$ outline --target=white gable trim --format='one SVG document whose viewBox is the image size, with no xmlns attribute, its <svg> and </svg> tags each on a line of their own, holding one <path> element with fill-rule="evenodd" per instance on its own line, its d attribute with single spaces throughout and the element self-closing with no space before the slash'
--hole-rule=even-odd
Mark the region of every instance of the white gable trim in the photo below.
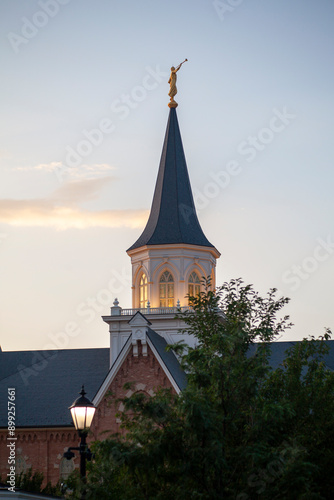
<svg viewBox="0 0 334 500">
<path fill-rule="evenodd" d="M 133 347 L 132 345 L 131 336 L 130 336 L 125 345 L 122 351 L 114 363 L 109 372 L 92 401 L 95 406 L 98 406 L 104 397 L 108 390 L 114 378 L 117 374 L 121 366 L 130 352 Z M 180 393 L 180 389 L 176 382 L 151 341 L 147 335 L 146 339 L 148 344 L 157 360 L 176 392 L 178 394 Z"/>
<path fill-rule="evenodd" d="M 140 326 L 147 326 L 151 325 L 151 322 L 139 311 L 137 311 L 128 322 L 129 325 L 131 325 L 131 327 Z"/>
<path fill-rule="evenodd" d="M 131 341 L 131 334 L 123 348 L 121 352 L 115 361 L 101 386 L 98 391 L 94 397 L 92 402 L 96 407 L 101 402 L 107 391 L 111 383 L 118 372 L 121 366 L 133 347 Z"/>
</svg>

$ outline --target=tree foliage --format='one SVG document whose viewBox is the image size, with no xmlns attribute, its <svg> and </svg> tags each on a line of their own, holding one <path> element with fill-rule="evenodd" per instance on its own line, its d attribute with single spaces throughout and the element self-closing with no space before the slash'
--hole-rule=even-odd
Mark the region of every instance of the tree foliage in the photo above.
<svg viewBox="0 0 334 500">
<path fill-rule="evenodd" d="M 39 493 L 51 495 L 55 497 L 59 497 L 62 496 L 61 486 L 58 482 L 55 486 L 51 486 L 51 482 L 47 482 L 46 486 L 42 486 L 44 480 L 44 476 L 43 472 L 33 471 L 31 467 L 17 475 L 16 484 L 16 488 L 25 492 Z"/>
<path fill-rule="evenodd" d="M 212 292 L 207 281 L 205 291 L 196 297 L 190 297 L 192 312 L 179 313 L 187 325 L 187 331 L 195 336 L 197 344 L 193 349 L 181 343 L 171 347 L 177 352 L 189 378 L 187 388 L 178 396 L 167 390 L 161 390 L 152 398 L 140 393 L 123 400 L 125 411 L 120 415 L 125 433 L 94 444 L 95 460 L 90 466 L 87 485 L 87 497 L 94 499 L 154 500 L 189 499 L 214 500 L 219 498 L 239 500 L 256 499 L 328 499 L 334 489 L 334 476 L 331 471 L 334 457 L 334 373 L 326 368 L 323 360 L 328 351 L 329 329 L 318 339 L 313 338 L 292 344 L 280 366 L 274 369 L 270 365 L 271 345 L 290 325 L 288 316 L 281 316 L 281 312 L 288 299 L 276 299 L 274 288 L 263 299 L 250 285 L 245 286 L 241 280 L 233 280 Z"/>
</svg>

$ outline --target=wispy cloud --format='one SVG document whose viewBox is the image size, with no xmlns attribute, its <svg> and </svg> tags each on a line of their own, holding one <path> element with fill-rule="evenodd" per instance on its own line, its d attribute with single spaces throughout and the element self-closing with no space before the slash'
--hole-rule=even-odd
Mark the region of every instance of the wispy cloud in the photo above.
<svg viewBox="0 0 334 500">
<path fill-rule="evenodd" d="M 36 165 L 32 166 L 16 167 L 11 170 L 15 171 L 35 171 L 54 172 L 57 168 L 61 167 L 62 163 L 60 162 L 51 162 L 49 163 L 43 163 Z"/>
<path fill-rule="evenodd" d="M 69 168 L 63 165 L 63 163 L 54 161 L 49 163 L 42 163 L 37 165 L 29 166 L 22 166 L 16 167 L 11 170 L 15 171 L 30 172 L 51 173 L 55 173 L 60 172 L 63 176 L 66 171 L 66 178 L 71 179 L 82 179 L 84 178 L 89 179 L 94 178 L 98 178 L 102 176 L 106 176 L 109 172 L 115 170 L 113 166 L 105 163 L 88 165 L 89 164 L 83 164 L 77 167 L 73 167 Z"/>
<path fill-rule="evenodd" d="M 66 203 L 71 205 L 97 199 L 101 190 L 108 186 L 115 178 L 108 176 L 108 177 L 88 179 L 78 179 L 66 182 L 54 191 L 48 198 L 57 204 Z"/>
<path fill-rule="evenodd" d="M 109 177 L 101 179 L 88 179 L 69 182 L 64 184 L 46 198 L 27 200 L 18 200 L 8 199 L 0 200 L 0 223 L 16 226 L 24 226 L 51 227 L 62 230 L 73 228 L 82 229 L 92 227 L 125 227 L 134 228 L 141 227 L 145 224 L 148 214 L 147 210 L 112 210 L 92 211 L 81 208 L 80 204 L 97 198 L 99 193 L 103 187 L 113 179 Z"/>
</svg>

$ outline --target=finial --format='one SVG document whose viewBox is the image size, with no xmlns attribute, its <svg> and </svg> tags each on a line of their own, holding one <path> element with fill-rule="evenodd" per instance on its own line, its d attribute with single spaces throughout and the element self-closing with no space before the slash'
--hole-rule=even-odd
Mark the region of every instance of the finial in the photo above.
<svg viewBox="0 0 334 500">
<path fill-rule="evenodd" d="M 116 297 L 113 303 L 113 304 L 116 308 L 119 304 L 119 302 L 117 298 Z"/>
<path fill-rule="evenodd" d="M 179 105 L 178 104 L 174 99 L 174 98 L 177 93 L 177 89 L 176 84 L 177 76 L 176 74 L 179 70 L 184 62 L 189 61 L 186 59 L 175 68 L 173 65 L 171 68 L 171 74 L 169 79 L 168 82 L 170 85 L 170 90 L 168 94 L 170 97 L 170 101 L 167 105 L 171 108 L 175 108 Z"/>
<path fill-rule="evenodd" d="M 177 307 L 179 310 L 180 306 L 180 301 L 178 298 L 177 303 Z"/>
</svg>

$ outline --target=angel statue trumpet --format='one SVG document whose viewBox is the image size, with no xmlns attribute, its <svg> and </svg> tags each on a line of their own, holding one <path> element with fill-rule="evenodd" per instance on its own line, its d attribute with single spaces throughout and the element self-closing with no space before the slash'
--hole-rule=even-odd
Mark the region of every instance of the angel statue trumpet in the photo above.
<svg viewBox="0 0 334 500">
<path fill-rule="evenodd" d="M 184 62 L 189 61 L 186 59 L 175 68 L 173 65 L 171 68 L 171 74 L 169 79 L 168 82 L 170 85 L 170 89 L 168 94 L 170 97 L 170 101 L 167 105 L 171 108 L 176 108 L 178 105 L 174 98 L 177 93 L 176 80 L 177 82 L 177 76 L 176 74 L 179 70 Z"/>
</svg>

